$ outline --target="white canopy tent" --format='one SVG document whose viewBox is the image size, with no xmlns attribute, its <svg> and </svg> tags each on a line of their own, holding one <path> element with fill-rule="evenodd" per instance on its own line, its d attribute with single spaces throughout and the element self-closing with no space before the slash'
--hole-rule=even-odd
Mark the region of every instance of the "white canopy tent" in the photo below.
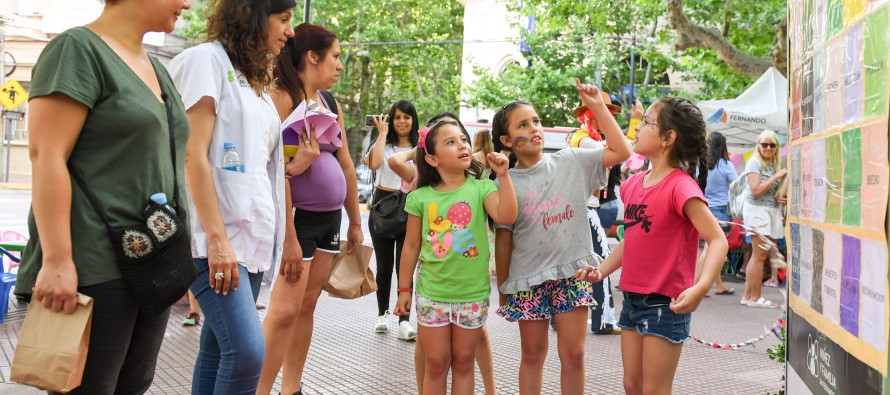
<svg viewBox="0 0 890 395">
<path fill-rule="evenodd" d="M 735 99 L 702 101 L 698 103 L 706 122 L 708 132 L 719 132 L 726 137 L 729 151 L 733 153 L 743 153 L 753 149 L 759 134 L 764 130 L 769 129 L 777 132 L 784 142 L 787 135 L 788 119 L 787 105 L 788 101 L 788 87 L 787 80 L 775 67 L 771 67 L 744 92 Z"/>
</svg>

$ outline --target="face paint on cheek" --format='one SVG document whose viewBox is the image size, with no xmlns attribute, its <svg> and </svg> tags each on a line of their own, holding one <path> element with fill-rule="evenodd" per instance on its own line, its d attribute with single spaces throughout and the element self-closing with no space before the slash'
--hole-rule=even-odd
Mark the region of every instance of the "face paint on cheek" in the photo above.
<svg viewBox="0 0 890 395">
<path fill-rule="evenodd" d="M 646 112 L 644 115 L 645 118 L 655 120 L 656 120 L 657 123 L 657 114 L 654 108 L 655 107 L 650 107 Z"/>
<path fill-rule="evenodd" d="M 529 143 L 529 139 L 525 137 L 517 137 L 513 142 L 514 147 L 518 150 L 523 150 L 525 146 Z"/>
</svg>

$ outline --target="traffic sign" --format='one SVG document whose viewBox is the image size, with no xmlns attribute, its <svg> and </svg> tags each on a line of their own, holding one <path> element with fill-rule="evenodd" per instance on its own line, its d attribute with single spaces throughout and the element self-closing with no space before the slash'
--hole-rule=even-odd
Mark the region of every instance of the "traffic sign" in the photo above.
<svg viewBox="0 0 890 395">
<path fill-rule="evenodd" d="M 12 110 L 25 102 L 28 98 L 28 94 L 19 82 L 15 80 L 11 80 L 0 86 L 0 103 L 8 110 Z"/>
</svg>

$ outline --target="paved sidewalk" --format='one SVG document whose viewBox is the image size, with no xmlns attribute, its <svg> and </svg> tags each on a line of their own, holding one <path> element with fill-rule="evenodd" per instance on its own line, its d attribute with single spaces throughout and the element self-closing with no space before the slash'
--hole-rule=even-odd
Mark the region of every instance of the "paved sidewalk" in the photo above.
<svg viewBox="0 0 890 395">
<path fill-rule="evenodd" d="M 317 307 L 314 340 L 304 375 L 304 393 L 308 395 L 328 394 L 399 395 L 415 393 L 413 362 L 413 343 L 396 339 L 397 320 L 393 316 L 390 321 L 390 334 L 374 334 L 376 318 L 376 299 L 371 295 L 355 300 L 334 299 L 323 295 Z M 779 391 L 784 367 L 768 359 L 765 348 L 778 343 L 778 338 L 770 335 L 754 346 L 735 350 L 718 350 L 692 342 L 685 343 L 674 385 L 675 394 L 761 394 Z M 776 322 L 779 311 L 741 307 L 738 302 L 744 285 L 727 278 L 727 285 L 737 288 L 736 295 L 707 297 L 693 316 L 692 333 L 701 339 L 721 343 L 739 343 L 761 335 Z M 188 309 L 184 301 L 174 306 L 159 360 L 159 366 L 149 394 L 188 394 L 199 339 L 200 327 L 181 327 L 181 321 Z M 586 340 L 587 394 L 623 394 L 619 335 L 589 335 Z M 499 394 L 518 394 L 517 379 L 520 356 L 518 326 L 495 315 L 492 309 L 488 322 L 495 363 L 495 374 Z M 10 365 L 25 312 L 24 307 L 11 302 L 5 323 L 0 326 L 0 394 L 38 394 L 43 392 L 8 383 Z M 27 230 L 25 220 L 30 201 L 30 191 L 0 190 L 0 229 Z M 559 368 L 555 332 L 551 331 L 549 356 L 545 365 L 543 394 L 558 394 Z M 777 288 L 764 288 L 764 296 L 776 302 L 784 299 Z M 269 289 L 264 285 L 259 299 L 266 304 L 269 300 Z M 483 394 L 481 379 L 477 373 L 476 393 Z M 363 212 L 363 222 L 367 224 L 367 214 Z M 365 240 L 370 245 L 370 237 L 365 233 Z M 264 309 L 258 313 L 261 319 L 265 313 Z M 498 299 L 493 294 L 492 305 Z"/>
<path fill-rule="evenodd" d="M 413 343 L 398 340 L 395 335 L 397 323 L 395 317 L 390 320 L 390 334 L 374 334 L 376 303 L 372 295 L 356 300 L 340 300 L 323 295 L 319 302 L 313 346 L 304 376 L 304 394 L 412 394 L 415 390 L 413 367 Z M 771 336 L 751 347 L 735 350 L 718 350 L 688 341 L 683 351 L 675 382 L 674 394 L 759 394 L 779 390 L 783 367 L 767 359 L 766 348 L 778 342 L 777 337 Z M 739 306 L 738 296 L 713 296 L 703 301 L 692 322 L 692 333 L 703 339 L 724 343 L 735 343 L 759 336 L 776 321 L 778 310 L 756 309 Z M 174 306 L 159 360 L 159 366 L 150 394 L 187 394 L 190 390 L 191 377 L 200 331 L 199 327 L 182 327 L 180 323 L 187 311 L 187 305 L 182 302 Z M 587 394 L 623 394 L 619 335 L 590 335 L 586 339 Z M 520 356 L 518 328 L 492 313 L 488 320 L 493 348 L 497 386 L 500 394 L 518 394 L 517 375 Z M 23 307 L 11 305 L 6 323 L 0 326 L 0 381 L 8 382 L 11 359 L 24 315 Z M 558 394 L 559 369 L 555 332 L 550 333 L 550 351 L 544 372 L 545 394 Z M 36 394 L 41 392 L 20 386 L 0 384 L 0 394 Z M 777 290 L 766 288 L 766 296 L 779 301 L 782 297 Z M 260 300 L 268 303 L 269 289 L 264 285 Z M 477 374 L 476 393 L 483 393 L 481 379 Z M 742 284 L 728 283 L 738 289 Z M 261 319 L 266 311 L 259 311 Z"/>
</svg>

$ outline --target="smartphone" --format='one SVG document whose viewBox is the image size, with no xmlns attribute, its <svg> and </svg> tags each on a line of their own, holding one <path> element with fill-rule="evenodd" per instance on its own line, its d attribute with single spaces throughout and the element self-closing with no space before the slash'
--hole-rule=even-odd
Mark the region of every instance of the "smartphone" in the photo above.
<svg viewBox="0 0 890 395">
<path fill-rule="evenodd" d="M 373 127 L 375 126 L 374 121 L 374 115 L 366 115 L 365 120 L 365 125 L 369 127 Z"/>
</svg>

